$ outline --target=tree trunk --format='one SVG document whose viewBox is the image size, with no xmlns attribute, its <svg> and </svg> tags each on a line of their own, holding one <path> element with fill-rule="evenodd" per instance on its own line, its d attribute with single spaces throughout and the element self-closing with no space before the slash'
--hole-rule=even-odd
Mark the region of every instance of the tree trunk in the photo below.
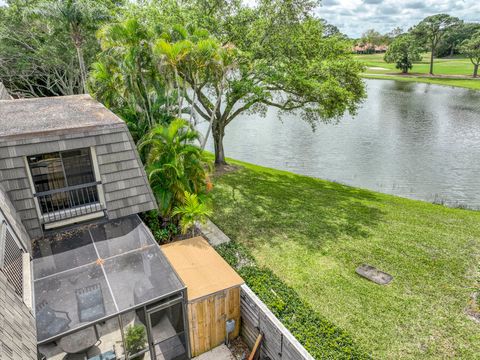
<svg viewBox="0 0 480 360">
<path fill-rule="evenodd" d="M 80 29 L 76 26 L 70 23 L 70 36 L 75 48 L 76 48 L 77 55 L 79 67 L 82 86 L 82 92 L 85 93 L 87 92 L 86 85 L 86 78 L 87 74 L 86 71 L 84 58 L 83 49 L 84 40 Z"/>
<path fill-rule="evenodd" d="M 220 129 L 217 124 L 217 126 L 213 131 L 214 147 L 215 151 L 215 164 L 218 165 L 226 165 L 224 149 L 223 144 L 224 132 L 224 128 Z"/>
<path fill-rule="evenodd" d="M 202 139 L 201 145 L 201 149 L 204 150 L 210 134 L 212 127 L 212 121 L 210 121 L 209 124 L 208 128 L 203 140 Z"/>
<path fill-rule="evenodd" d="M 431 51 L 430 66 L 430 75 L 433 75 L 433 69 L 434 53 L 434 48 L 432 47 Z"/>
<path fill-rule="evenodd" d="M 79 64 L 80 73 L 82 85 L 82 92 L 84 93 L 88 92 L 86 90 L 86 72 L 84 60 L 83 51 L 81 46 L 76 46 L 77 55 Z"/>
<path fill-rule="evenodd" d="M 474 68 L 473 77 L 476 78 L 478 77 L 478 72 L 479 66 L 480 64 L 474 64 Z"/>
</svg>

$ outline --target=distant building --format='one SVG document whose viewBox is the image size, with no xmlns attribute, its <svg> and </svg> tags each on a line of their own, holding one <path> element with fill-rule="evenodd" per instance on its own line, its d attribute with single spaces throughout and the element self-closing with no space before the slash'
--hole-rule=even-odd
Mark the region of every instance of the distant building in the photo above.
<svg viewBox="0 0 480 360">
<path fill-rule="evenodd" d="M 388 45 L 384 44 L 380 45 L 366 44 L 358 44 L 353 47 L 353 52 L 359 54 L 364 54 L 381 53 L 385 53 L 388 49 Z"/>
</svg>

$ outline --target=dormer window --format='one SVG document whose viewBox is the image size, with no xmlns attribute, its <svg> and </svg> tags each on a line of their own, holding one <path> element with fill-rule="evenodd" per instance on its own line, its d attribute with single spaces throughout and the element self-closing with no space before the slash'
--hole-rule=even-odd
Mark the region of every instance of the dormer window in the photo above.
<svg viewBox="0 0 480 360">
<path fill-rule="evenodd" d="M 103 216 L 103 207 L 101 197 L 100 181 L 96 177 L 90 148 L 79 149 L 36 155 L 27 157 L 37 208 L 40 214 L 40 219 L 45 228 L 60 226 L 70 223 L 79 221 L 80 216 L 83 220 Z M 68 219 L 75 219 L 73 222 Z"/>
</svg>

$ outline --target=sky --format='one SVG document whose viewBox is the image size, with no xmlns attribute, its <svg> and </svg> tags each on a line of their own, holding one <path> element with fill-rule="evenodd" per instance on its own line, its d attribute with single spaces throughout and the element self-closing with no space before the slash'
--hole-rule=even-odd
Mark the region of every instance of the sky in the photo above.
<svg viewBox="0 0 480 360">
<path fill-rule="evenodd" d="M 440 13 L 446 13 L 460 18 L 465 21 L 476 22 L 480 22 L 480 0 L 322 0 L 322 6 L 317 9 L 317 15 L 332 24 L 337 26 L 341 31 L 351 37 L 355 38 L 360 37 L 362 33 L 371 28 L 373 28 L 382 33 L 386 33 L 398 26 L 406 30 L 428 16 Z M 5 0 L 0 0 L 0 5 L 4 4 Z"/>
<path fill-rule="evenodd" d="M 360 37 L 363 32 L 371 28 L 373 28 L 382 33 L 386 33 L 398 26 L 406 30 L 428 16 L 440 13 L 447 13 L 468 22 L 480 22 L 480 0 L 361 0 L 323 0 L 322 5 L 317 11 L 318 16 L 337 26 L 341 31 L 351 37 L 355 38 Z"/>
</svg>

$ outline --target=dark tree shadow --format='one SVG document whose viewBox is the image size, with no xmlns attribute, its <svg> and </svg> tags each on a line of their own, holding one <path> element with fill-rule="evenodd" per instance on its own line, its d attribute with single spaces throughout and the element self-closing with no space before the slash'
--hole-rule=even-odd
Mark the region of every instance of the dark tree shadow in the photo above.
<svg viewBox="0 0 480 360">
<path fill-rule="evenodd" d="M 216 188 L 213 192 L 214 204 L 214 219 L 227 235 L 241 238 L 248 244 L 261 242 L 274 245 L 286 237 L 293 236 L 309 249 L 319 251 L 329 242 L 336 241 L 345 235 L 354 238 L 365 238 L 369 236 L 373 227 L 382 219 L 383 214 L 378 205 L 378 196 L 372 192 L 342 185 L 290 174 L 265 171 L 253 171 L 248 168 L 217 178 Z"/>
</svg>

